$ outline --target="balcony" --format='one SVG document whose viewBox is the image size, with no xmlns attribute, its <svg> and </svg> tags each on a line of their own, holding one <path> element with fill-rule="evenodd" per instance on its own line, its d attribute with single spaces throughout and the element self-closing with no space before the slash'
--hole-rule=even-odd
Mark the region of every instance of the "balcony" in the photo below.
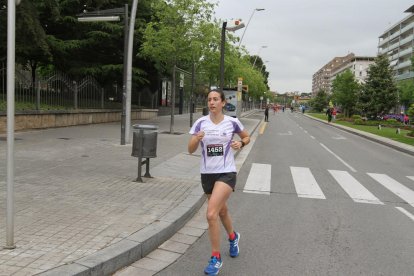
<svg viewBox="0 0 414 276">
<path fill-rule="evenodd" d="M 398 63 L 394 68 L 394 70 L 400 69 L 402 68 L 411 67 L 411 60 L 406 60 L 406 61 Z"/>
<path fill-rule="evenodd" d="M 395 76 L 395 80 L 400 81 L 405 79 L 414 78 L 414 72 L 410 71 L 411 72 L 406 72 L 399 75 L 397 75 Z"/>
</svg>

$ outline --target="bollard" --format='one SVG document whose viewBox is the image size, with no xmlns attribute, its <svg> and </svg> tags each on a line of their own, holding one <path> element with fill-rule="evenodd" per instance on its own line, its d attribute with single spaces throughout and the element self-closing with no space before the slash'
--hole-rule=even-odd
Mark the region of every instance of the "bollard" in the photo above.
<svg viewBox="0 0 414 276">
<path fill-rule="evenodd" d="M 381 129 L 381 125 L 379 123 L 378 128 L 380 131 Z"/>
<path fill-rule="evenodd" d="M 397 128 L 396 130 L 396 134 L 400 134 L 400 128 Z"/>
</svg>

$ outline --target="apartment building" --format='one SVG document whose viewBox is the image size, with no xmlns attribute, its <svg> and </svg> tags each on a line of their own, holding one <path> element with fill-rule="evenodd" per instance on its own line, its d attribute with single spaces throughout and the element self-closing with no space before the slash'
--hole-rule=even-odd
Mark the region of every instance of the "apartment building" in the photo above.
<svg viewBox="0 0 414 276">
<path fill-rule="evenodd" d="M 368 74 L 367 72 L 370 65 L 374 63 L 375 57 L 374 57 L 355 56 L 350 58 L 347 62 L 343 63 L 342 66 L 338 66 L 335 71 L 332 72 L 330 82 L 331 80 L 331 85 L 336 76 L 338 75 L 346 71 L 346 70 L 350 70 L 353 74 L 355 78 L 356 81 L 361 84 L 364 83 L 366 78 L 367 78 Z"/>
<path fill-rule="evenodd" d="M 354 75 L 356 80 L 360 83 L 364 83 L 367 76 L 367 71 L 369 67 L 374 61 L 375 57 L 356 56 L 353 52 L 343 57 L 336 57 L 329 62 L 320 69 L 313 75 L 312 90 L 312 95 L 315 96 L 321 89 L 325 91 L 329 94 L 332 92 L 332 83 L 338 74 L 340 74 L 349 69 Z"/>
<path fill-rule="evenodd" d="M 410 14 L 403 19 L 389 28 L 379 37 L 378 50 L 378 54 L 384 54 L 388 56 L 393 70 L 396 81 L 412 78 L 414 77 L 414 73 L 412 69 L 411 58 L 413 56 L 414 36 L 414 5 L 405 11 L 405 12 Z"/>
<path fill-rule="evenodd" d="M 345 64 L 349 63 L 350 60 L 356 56 L 352 53 L 351 53 L 343 57 L 336 57 L 326 64 L 321 68 L 313 75 L 312 82 L 312 95 L 314 96 L 321 90 L 323 90 L 329 94 L 331 93 L 331 80 L 334 72 L 335 72 Z"/>
</svg>

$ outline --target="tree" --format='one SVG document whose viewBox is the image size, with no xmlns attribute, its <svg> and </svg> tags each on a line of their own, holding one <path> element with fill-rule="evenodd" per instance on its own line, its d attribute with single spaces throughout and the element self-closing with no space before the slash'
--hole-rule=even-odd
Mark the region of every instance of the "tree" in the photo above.
<svg viewBox="0 0 414 276">
<path fill-rule="evenodd" d="M 354 109 L 357 102 L 357 94 L 358 96 L 360 86 L 356 80 L 353 74 L 350 70 L 346 70 L 346 71 L 336 76 L 332 84 L 332 99 L 337 105 L 341 106 L 346 117 L 350 117 L 354 113 Z"/>
<path fill-rule="evenodd" d="M 147 25 L 144 32 L 143 41 L 140 51 L 140 55 L 154 62 L 156 67 L 160 72 L 165 74 L 171 71 L 174 65 L 178 65 L 182 67 L 190 66 L 194 59 L 199 59 L 204 45 L 196 42 L 205 40 L 204 35 L 210 38 L 209 34 L 201 32 L 207 23 L 211 20 L 214 5 L 204 0 L 197 1 L 195 0 L 171 0 L 169 1 L 155 1 L 153 4 L 154 14 L 152 20 Z M 195 53 L 198 57 L 194 58 Z"/>
<path fill-rule="evenodd" d="M 322 112 L 324 108 L 328 105 L 329 99 L 328 95 L 327 95 L 326 91 L 321 89 L 322 90 L 319 90 L 315 97 L 310 102 L 310 104 L 314 110 L 318 112 Z"/>
<path fill-rule="evenodd" d="M 404 106 L 406 110 L 407 109 L 411 106 L 410 105 L 414 103 L 414 84 L 413 79 L 408 79 L 410 80 L 404 80 L 397 83 L 398 88 L 399 92 L 399 100 L 400 104 Z"/>
<path fill-rule="evenodd" d="M 398 97 L 398 90 L 393 78 L 393 74 L 388 59 L 385 55 L 381 55 L 376 58 L 374 63 L 371 64 L 367 72 L 368 76 L 359 97 L 359 104 L 364 114 L 371 117 L 375 117 L 381 114 L 387 113 L 397 105 Z"/>
<path fill-rule="evenodd" d="M 51 52 L 47 40 L 45 32 L 39 19 L 39 16 L 36 8 L 32 3 L 32 1 L 22 1 L 16 8 L 16 42 L 15 46 L 16 58 L 16 62 L 24 67 L 29 66 L 32 74 L 32 85 L 34 85 L 36 69 L 39 64 L 46 64 L 50 62 L 52 58 Z M 5 19 L 7 14 L 5 9 L 0 12 L 1 20 L 0 29 L 1 37 L 0 56 L 6 56 L 7 46 L 6 47 L 7 35 L 7 25 Z"/>
</svg>

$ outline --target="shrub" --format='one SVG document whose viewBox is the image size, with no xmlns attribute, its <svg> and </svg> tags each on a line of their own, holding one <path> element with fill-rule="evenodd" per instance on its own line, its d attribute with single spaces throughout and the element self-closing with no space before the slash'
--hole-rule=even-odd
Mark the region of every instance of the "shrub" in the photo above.
<svg viewBox="0 0 414 276">
<path fill-rule="evenodd" d="M 352 118 L 354 121 L 359 119 L 360 120 L 362 121 L 362 117 L 359 115 L 353 115 Z"/>
<path fill-rule="evenodd" d="M 401 125 L 401 123 L 395 119 L 389 119 L 383 122 L 384 125 L 394 126 L 397 125 Z"/>
<path fill-rule="evenodd" d="M 337 114 L 336 117 L 336 119 L 340 119 L 339 120 L 344 118 L 345 117 L 344 114 L 340 113 L 342 114 Z"/>
<path fill-rule="evenodd" d="M 362 119 L 358 118 L 356 119 L 354 119 L 354 124 L 357 125 L 365 125 L 365 123 Z M 358 114 L 357 116 L 359 116 Z"/>
</svg>

